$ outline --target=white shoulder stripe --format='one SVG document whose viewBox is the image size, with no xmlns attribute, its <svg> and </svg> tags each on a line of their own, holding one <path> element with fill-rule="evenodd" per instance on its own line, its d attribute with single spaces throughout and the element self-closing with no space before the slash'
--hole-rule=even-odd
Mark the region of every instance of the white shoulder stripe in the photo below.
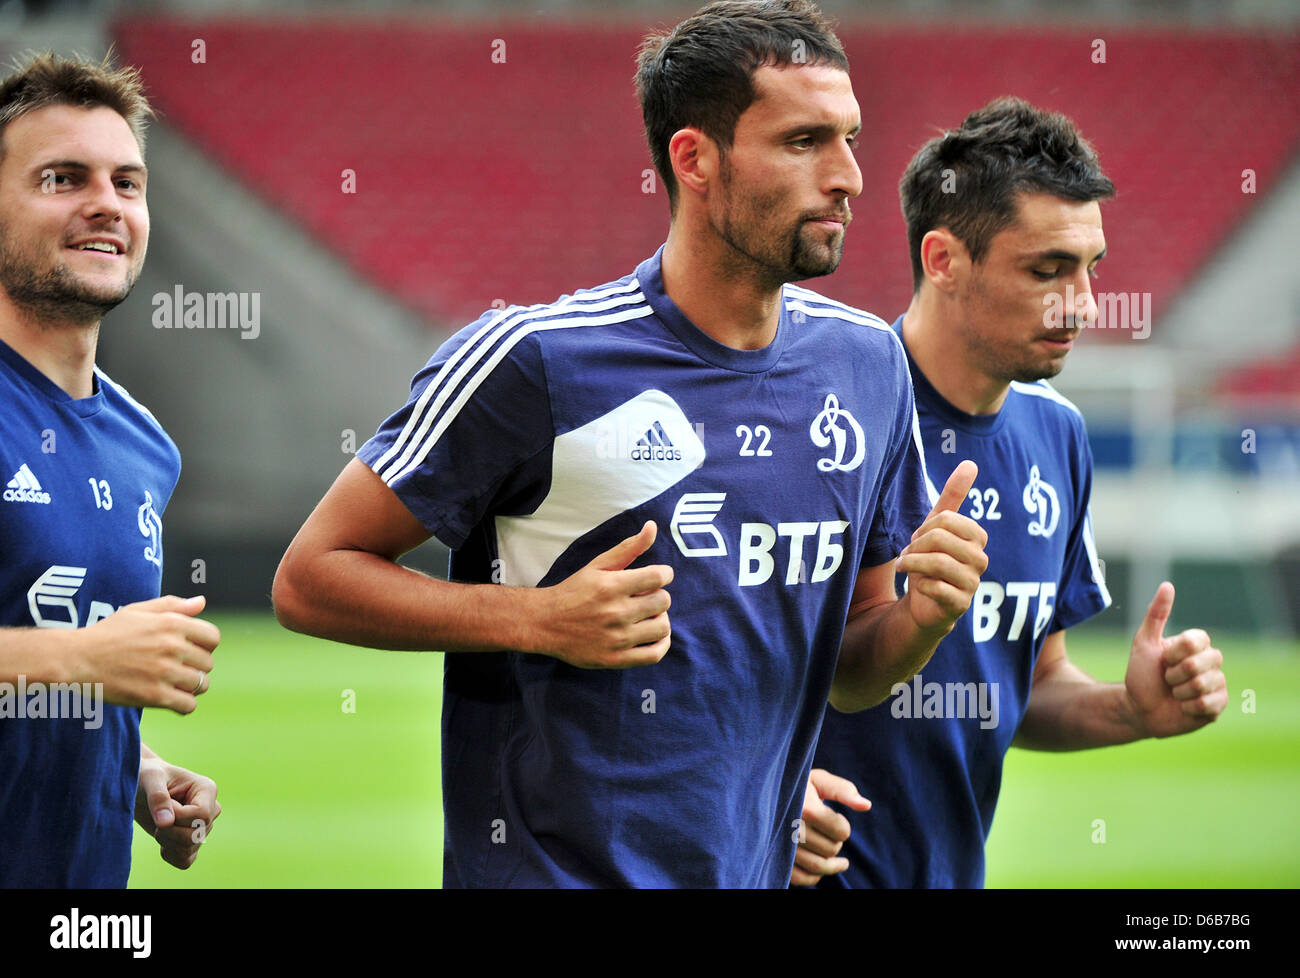
<svg viewBox="0 0 1300 978">
<path fill-rule="evenodd" d="M 574 295 L 558 303 L 536 305 L 529 307 L 509 307 L 492 317 L 446 361 L 421 393 L 398 437 L 393 444 L 375 463 L 374 470 L 388 481 L 382 470 L 397 454 L 402 453 L 402 458 L 393 469 L 402 467 L 413 446 L 422 437 L 448 397 L 449 391 L 485 354 L 505 333 L 518 324 L 549 315 L 603 311 L 614 306 L 645 302 L 635 279 L 626 285 Z M 444 388 L 444 383 L 454 370 L 454 375 Z"/>
<path fill-rule="evenodd" d="M 509 350 L 523 337 L 554 321 L 564 326 L 600 325 L 648 316 L 652 313 L 639 292 L 633 295 L 568 310 L 556 306 L 532 314 L 514 316 L 499 326 L 480 342 L 480 333 L 471 342 L 475 348 L 471 355 L 462 357 L 465 347 L 449 360 L 429 384 L 403 430 L 403 436 L 411 434 L 400 456 L 380 472 L 383 462 L 398 452 L 398 442 L 376 464 L 376 471 L 390 484 L 425 457 L 441 433 L 459 411 L 467 399 L 465 393 L 458 397 L 446 415 L 442 413 L 447 402 L 472 370 L 478 371 L 467 386 L 468 392 L 475 390 Z M 540 317 L 566 311 L 579 312 L 583 316 L 556 321 Z M 411 462 L 413 452 L 436 422 L 436 432 L 420 450 L 415 463 Z M 632 306 L 631 315 L 598 316 L 593 314 Z M 448 371 L 458 360 L 460 364 L 448 378 Z M 485 366 L 479 366 L 496 346 L 496 352 L 489 357 Z M 422 412 L 418 426 L 414 424 L 415 414 Z M 430 404 L 429 395 L 440 386 Z"/>
<path fill-rule="evenodd" d="M 814 291 L 794 285 L 786 284 L 785 289 L 787 294 L 790 298 L 814 303 L 849 313 L 863 320 L 876 327 L 890 329 L 890 325 L 879 317 L 869 312 L 826 297 Z"/>
<path fill-rule="evenodd" d="M 107 376 L 98 366 L 94 364 L 93 369 L 95 374 L 101 382 L 109 385 L 129 403 L 137 409 L 165 434 L 165 429 L 162 428 L 161 424 L 148 408 L 134 399 L 127 390 Z"/>
<path fill-rule="evenodd" d="M 1062 395 L 1043 379 L 1034 383 L 1027 383 L 1015 381 L 1011 381 L 1011 388 L 1019 393 L 1046 399 L 1059 404 L 1082 416 L 1082 412 L 1068 399 Z"/>
<path fill-rule="evenodd" d="M 912 434 L 921 464 L 922 472 L 931 509 L 937 504 L 940 495 L 929 475 L 919 422 L 919 416 L 913 399 L 912 412 Z"/>
<path fill-rule="evenodd" d="M 412 441 L 403 456 L 389 468 L 389 474 L 380 473 L 389 486 L 416 468 L 421 464 L 465 404 L 496 366 L 522 338 L 534 332 L 586 326 L 607 325 L 640 319 L 653 314 L 649 305 L 642 305 L 601 316 L 532 322 L 515 332 L 504 341 L 464 387 L 449 408 L 442 413 L 436 425 L 417 451 L 411 454 L 416 441 Z M 416 439 L 423 436 L 433 418 L 437 415 L 439 404 L 427 414 Z M 439 397 L 442 401 L 455 385 L 454 380 Z"/>
<path fill-rule="evenodd" d="M 821 318 L 832 318 L 885 331 L 898 338 L 891 327 L 875 317 L 857 312 L 846 307 L 826 307 L 820 308 L 809 305 L 801 301 L 792 301 L 787 304 L 791 310 L 802 312 Z"/>
<path fill-rule="evenodd" d="M 889 326 L 884 320 L 867 310 L 852 306 L 806 288 L 791 284 L 786 284 L 785 289 L 791 297 L 832 307 L 870 319 L 882 325 Z"/>
<path fill-rule="evenodd" d="M 904 352 L 902 341 L 890 325 L 872 314 L 822 297 L 815 293 L 787 285 L 786 288 L 801 298 L 805 295 L 812 301 L 826 304 L 820 308 L 808 305 L 805 301 L 789 301 L 789 308 L 793 311 L 798 311 L 824 318 L 833 318 L 881 330 L 889 334 L 897 346 L 900 353 Z"/>
<path fill-rule="evenodd" d="M 1093 578 L 1098 587 L 1104 602 L 1104 607 L 1111 607 L 1112 599 L 1106 586 L 1099 560 L 1091 523 L 1090 509 L 1085 515 L 1083 530 L 1083 539 Z"/>
</svg>

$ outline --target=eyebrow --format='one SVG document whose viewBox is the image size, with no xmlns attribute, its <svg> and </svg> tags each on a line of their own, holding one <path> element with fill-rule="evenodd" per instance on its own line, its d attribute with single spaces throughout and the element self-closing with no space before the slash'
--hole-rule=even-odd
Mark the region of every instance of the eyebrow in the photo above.
<svg viewBox="0 0 1300 978">
<path fill-rule="evenodd" d="M 48 169 L 76 170 L 84 172 L 89 170 L 90 166 L 81 161 L 72 159 L 46 161 L 36 165 L 32 169 L 32 173 L 41 173 Z M 133 173 L 147 176 L 148 171 L 146 165 L 134 163 L 122 163 L 113 168 L 114 173 Z"/>
<path fill-rule="evenodd" d="M 838 135 L 843 131 L 838 127 L 827 124 L 817 124 L 813 125 L 795 126 L 786 128 L 779 133 L 778 138 L 784 140 L 800 135 L 805 135 L 823 138 L 832 138 Z M 851 137 L 855 137 L 861 133 L 863 124 L 859 124 L 845 134 Z"/>
<path fill-rule="evenodd" d="M 1050 249 L 1045 251 L 1030 253 L 1025 259 L 1033 264 L 1040 261 L 1057 260 L 1078 263 L 1081 257 L 1076 253 L 1062 249 Z M 1089 264 L 1097 262 L 1106 256 L 1108 250 L 1104 247 L 1097 255 L 1092 258 Z"/>
</svg>

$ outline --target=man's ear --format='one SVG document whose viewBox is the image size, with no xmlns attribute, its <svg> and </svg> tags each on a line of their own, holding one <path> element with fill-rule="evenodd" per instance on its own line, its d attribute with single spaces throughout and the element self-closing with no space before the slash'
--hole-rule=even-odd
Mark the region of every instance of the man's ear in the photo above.
<svg viewBox="0 0 1300 978">
<path fill-rule="evenodd" d="M 969 275 L 972 263 L 967 248 L 948 228 L 939 228 L 927 232 L 921 242 L 920 253 L 923 277 L 933 287 L 941 293 L 950 295 L 956 291 Z"/>
<path fill-rule="evenodd" d="M 704 196 L 719 177 L 720 155 L 716 143 L 702 131 L 693 127 L 686 127 L 675 132 L 669 143 L 669 160 L 680 191 L 684 195 Z"/>
</svg>

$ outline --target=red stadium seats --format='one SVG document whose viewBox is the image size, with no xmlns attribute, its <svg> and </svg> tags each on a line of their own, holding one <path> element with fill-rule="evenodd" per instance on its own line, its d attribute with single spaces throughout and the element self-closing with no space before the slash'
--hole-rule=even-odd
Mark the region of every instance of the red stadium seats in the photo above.
<svg viewBox="0 0 1300 978">
<path fill-rule="evenodd" d="M 433 22 L 187 21 L 154 18 L 122 21 L 116 31 L 122 59 L 139 65 L 161 114 L 272 205 L 288 213 L 367 277 L 445 328 L 455 328 L 495 302 L 536 302 L 623 274 L 661 242 L 668 226 L 666 194 L 643 192 L 649 161 L 632 86 L 633 58 L 642 30 L 593 26 L 540 27 L 523 22 L 448 27 Z M 1069 114 L 1097 147 L 1120 195 L 1103 208 L 1109 249 L 1098 290 L 1150 293 L 1157 318 L 1281 173 L 1294 152 L 1300 124 L 1300 49 L 1294 36 L 1120 30 L 935 30 L 846 26 L 842 31 L 865 124 L 859 159 L 865 179 L 841 270 L 813 287 L 892 320 L 910 296 L 910 271 L 896 188 L 903 166 L 923 141 L 996 95 L 1015 94 Z M 1258 194 L 1242 193 L 1243 170 L 1254 170 Z M 356 193 L 341 190 L 346 170 L 356 171 Z M 204 40 L 205 63 L 191 61 L 196 38 Z"/>
</svg>

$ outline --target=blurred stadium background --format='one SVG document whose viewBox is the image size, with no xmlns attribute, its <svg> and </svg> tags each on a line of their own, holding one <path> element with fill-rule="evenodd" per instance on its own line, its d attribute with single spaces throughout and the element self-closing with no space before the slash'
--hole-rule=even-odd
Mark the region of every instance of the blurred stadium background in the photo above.
<svg viewBox="0 0 1300 978">
<path fill-rule="evenodd" d="M 153 246 L 135 294 L 105 320 L 99 362 L 157 415 L 183 449 L 184 474 L 166 516 L 166 591 L 208 594 L 211 617 L 225 628 L 214 692 L 192 718 L 148 714 L 144 734 L 166 756 L 218 778 L 226 811 L 200 863 L 184 877 L 160 863 L 139 833 L 134 886 L 436 886 L 441 852 L 437 741 L 441 656 L 374 653 L 288 635 L 269 616 L 270 579 L 288 540 L 354 450 L 404 398 L 410 376 L 446 336 L 493 304 L 532 303 L 623 275 L 658 246 L 667 229 L 666 196 L 654 192 L 631 81 L 633 51 L 647 28 L 674 23 L 700 4 L 581 2 L 77 2 L 0 0 L 0 57 L 38 48 L 100 56 L 112 43 L 122 61 L 140 66 L 159 115 L 148 140 Z M 1056 383 L 1087 415 L 1098 468 L 1092 511 L 1115 607 L 1071 635 L 1076 657 L 1102 679 L 1121 679 L 1131 630 L 1163 577 L 1178 585 L 1172 628 L 1205 626 L 1224 650 L 1232 698 L 1221 723 L 1188 739 L 1062 756 L 1011 754 L 990 850 L 990 886 L 1297 886 L 1300 877 L 1300 411 L 1300 287 L 1293 263 L 1300 199 L 1300 11 L 1290 0 L 1083 0 L 1064 9 L 1044 0 L 827 2 L 849 54 L 864 124 L 862 193 L 840 271 L 813 287 L 892 320 L 906 305 L 911 282 L 896 181 L 918 145 L 996 95 L 1015 94 L 1071 116 L 1097 148 L 1120 196 L 1102 207 L 1109 250 L 1096 288 L 1150 314 L 1088 332 Z M 177 292 L 258 294 L 260 331 L 155 329 L 155 299 Z M 433 546 L 412 561 L 437 573 L 446 560 Z"/>
</svg>

